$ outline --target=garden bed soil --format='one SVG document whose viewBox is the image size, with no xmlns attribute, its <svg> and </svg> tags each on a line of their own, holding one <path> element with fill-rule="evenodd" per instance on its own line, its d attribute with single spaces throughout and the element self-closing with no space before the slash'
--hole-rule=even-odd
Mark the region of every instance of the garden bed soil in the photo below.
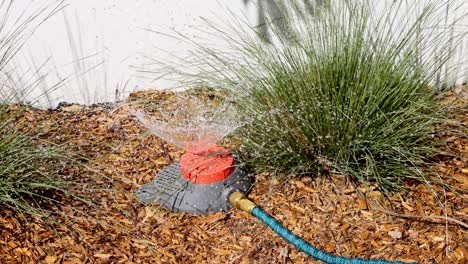
<svg viewBox="0 0 468 264">
<path fill-rule="evenodd" d="M 255 218 L 238 210 L 199 216 L 170 212 L 157 206 L 145 207 L 137 201 L 134 193 L 141 185 L 151 181 L 160 170 L 179 158 L 182 151 L 149 134 L 123 107 L 103 105 L 88 106 L 62 105 L 56 110 L 29 109 L 22 117 L 26 120 L 22 129 L 29 130 L 45 123 L 46 131 L 41 137 L 56 142 L 71 142 L 71 149 L 87 154 L 87 168 L 69 168 L 78 177 L 82 195 L 90 200 L 90 204 L 66 198 L 54 208 L 55 213 L 47 217 L 21 216 L 9 210 L 0 211 L 0 263 L 315 263 L 312 259 L 288 244 Z M 249 196 L 255 202 L 294 232 L 318 248 L 340 256 L 407 261 L 418 261 L 422 263 L 467 263 L 467 229 L 452 221 L 445 221 L 445 216 L 456 219 L 466 224 L 468 220 L 467 194 L 468 186 L 468 140 L 466 134 L 452 137 L 445 150 L 457 157 L 440 159 L 437 169 L 441 175 L 451 177 L 450 183 L 462 193 L 446 190 L 445 195 L 440 187 L 433 186 L 440 194 L 438 199 L 422 184 L 412 184 L 408 191 L 385 198 L 381 192 L 357 186 L 342 176 L 332 175 L 325 177 L 283 178 L 267 173 L 256 174 L 256 183 Z M 172 95 L 154 91 L 134 93 L 129 100 L 143 97 L 156 100 Z M 466 107 L 468 100 L 453 92 L 446 100 L 449 104 L 460 103 Z M 453 113 L 459 121 L 468 124 L 468 112 L 462 107 Z M 391 213 L 379 209 L 379 200 Z M 438 135 L 444 139 L 452 135 Z M 422 217 L 402 217 L 401 215 Z"/>
</svg>

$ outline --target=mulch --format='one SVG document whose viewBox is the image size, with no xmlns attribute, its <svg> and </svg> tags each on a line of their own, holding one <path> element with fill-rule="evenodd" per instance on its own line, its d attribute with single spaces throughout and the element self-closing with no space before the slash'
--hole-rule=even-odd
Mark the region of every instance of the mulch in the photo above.
<svg viewBox="0 0 468 264">
<path fill-rule="evenodd" d="M 182 151 L 150 134 L 122 107 L 104 105 L 84 106 L 63 104 L 56 110 L 29 109 L 22 117 L 27 121 L 22 129 L 33 129 L 41 124 L 48 129 L 41 136 L 46 140 L 57 142 L 69 142 L 71 148 L 87 155 L 86 167 L 73 170 L 83 197 L 89 199 L 89 203 L 64 197 L 61 203 L 54 205 L 54 213 L 43 217 L 21 215 L 6 209 L 0 212 L 0 263 L 315 263 L 316 261 L 286 243 L 257 219 L 239 210 L 198 216 L 171 212 L 157 206 L 144 206 L 137 201 L 134 193 L 141 185 L 151 181 L 160 170 L 180 157 Z M 249 196 L 255 202 L 291 230 L 318 248 L 340 256 L 435 263 L 467 263 L 467 229 L 443 218 L 448 217 L 468 223 L 468 154 L 467 134 L 452 138 L 445 149 L 456 156 L 452 158 L 440 158 L 437 169 L 441 175 L 451 178 L 450 183 L 462 193 L 431 186 L 439 192 L 437 197 L 423 185 L 414 183 L 407 191 L 387 198 L 376 189 L 365 189 L 336 174 L 324 177 L 285 178 L 266 173 L 256 174 L 256 183 Z M 129 101 L 141 98 L 160 100 L 169 95 L 156 90 L 131 94 Z M 459 121 L 468 123 L 468 112 L 462 108 L 455 113 Z M 446 100 L 451 104 L 455 102 L 467 104 L 468 100 L 454 94 Z M 380 209 L 381 203 L 387 209 Z"/>
</svg>

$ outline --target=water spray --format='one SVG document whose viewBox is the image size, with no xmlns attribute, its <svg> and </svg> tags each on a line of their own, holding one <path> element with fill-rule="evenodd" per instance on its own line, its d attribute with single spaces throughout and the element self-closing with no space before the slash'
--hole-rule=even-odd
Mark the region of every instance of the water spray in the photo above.
<svg viewBox="0 0 468 264">
<path fill-rule="evenodd" d="M 206 111 L 197 107 L 197 109 L 185 109 L 179 112 L 189 113 L 192 119 L 194 113 L 198 116 L 192 120 L 198 120 L 192 123 L 187 120 L 177 124 L 169 121 L 163 122 L 156 120 L 149 120 L 141 111 L 131 111 L 137 118 L 155 134 L 187 151 L 178 162 L 173 163 L 157 174 L 154 181 L 144 185 L 136 191 L 136 196 L 141 202 L 146 204 L 155 202 L 173 212 L 182 212 L 194 214 L 206 214 L 212 212 L 227 211 L 233 208 L 242 210 L 256 217 L 270 227 L 274 232 L 299 249 L 316 259 L 327 263 L 346 264 L 370 264 L 405 263 L 398 261 L 375 260 L 335 256 L 314 247 L 287 229 L 271 216 L 261 209 L 255 203 L 248 199 L 246 195 L 253 185 L 253 176 L 245 173 L 240 165 L 240 160 L 226 149 L 214 145 L 225 136 L 229 130 L 233 130 L 237 127 L 235 122 L 215 120 L 211 117 L 206 119 Z M 178 115 L 170 114 L 172 118 Z M 190 104 L 191 107 L 198 104 Z M 205 124 L 199 122 L 205 120 Z"/>
</svg>

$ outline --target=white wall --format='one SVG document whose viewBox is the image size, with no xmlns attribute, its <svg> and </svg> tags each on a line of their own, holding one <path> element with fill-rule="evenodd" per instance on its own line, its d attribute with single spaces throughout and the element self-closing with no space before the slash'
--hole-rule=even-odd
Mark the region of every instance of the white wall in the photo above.
<svg viewBox="0 0 468 264">
<path fill-rule="evenodd" d="M 160 34 L 150 33 L 147 29 L 169 33 L 174 30 L 195 38 L 192 28 L 204 25 L 200 16 L 215 20 L 223 16 L 219 10 L 224 9 L 220 6 L 227 7 L 237 14 L 244 15 L 245 11 L 254 25 L 255 13 L 253 4 L 247 10 L 242 0 L 75 0 L 69 0 L 69 4 L 63 11 L 44 23 L 29 41 L 23 58 L 18 61 L 19 67 L 26 71 L 34 64 L 39 65 L 49 57 L 50 61 L 40 71 L 49 75 L 41 87 L 51 86 L 60 79 L 81 72 L 80 78 L 73 77 L 51 94 L 50 103 L 55 104 L 62 101 L 88 103 L 114 100 L 116 89 L 130 91 L 141 89 L 170 87 L 171 83 L 163 80 L 153 81 L 137 77 L 135 66 L 142 67 L 143 54 L 169 59 L 172 53 L 180 54 L 189 46 Z M 464 45 L 458 52 L 455 62 L 463 61 L 463 67 L 468 67 L 468 40 L 465 40 Z M 52 0 L 17 0 L 14 7 L 17 12 L 31 3 L 36 6 Z M 468 23 L 468 17 L 461 23 L 465 26 L 461 30 L 466 30 Z M 67 23 L 72 34 L 67 33 Z M 464 80 L 457 77 L 460 81 L 466 81 L 466 71 Z M 72 49 L 70 42 L 76 46 Z M 43 100 L 43 104 L 49 103 Z"/>
</svg>

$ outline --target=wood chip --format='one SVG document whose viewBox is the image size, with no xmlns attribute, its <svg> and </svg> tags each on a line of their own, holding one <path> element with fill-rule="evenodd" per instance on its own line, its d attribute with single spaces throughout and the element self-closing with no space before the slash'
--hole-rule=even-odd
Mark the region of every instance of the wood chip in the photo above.
<svg viewBox="0 0 468 264">
<path fill-rule="evenodd" d="M 390 231 L 389 230 L 388 235 L 391 237 L 396 240 L 401 239 L 402 237 L 402 233 L 400 231 L 396 230 L 394 231 Z"/>
</svg>

